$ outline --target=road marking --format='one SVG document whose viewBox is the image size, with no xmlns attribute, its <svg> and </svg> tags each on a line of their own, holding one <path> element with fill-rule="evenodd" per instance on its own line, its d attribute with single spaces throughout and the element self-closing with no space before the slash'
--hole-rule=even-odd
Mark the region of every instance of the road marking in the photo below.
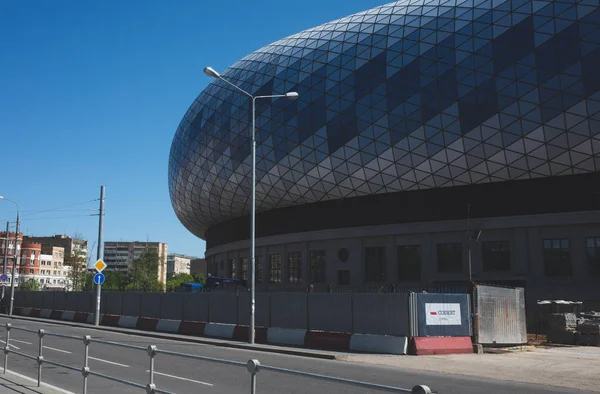
<svg viewBox="0 0 600 394">
<path fill-rule="evenodd" d="M 71 352 L 63 350 L 50 347 L 46 346 L 43 347 L 46 349 L 51 350 L 64 353 L 71 354 L 72 354 Z"/>
<path fill-rule="evenodd" d="M 210 386 L 214 386 L 215 385 L 210 383 L 194 380 L 177 376 L 163 373 L 158 372 L 154 371 L 154 374 L 181 380 L 187 381 L 204 385 Z M 148 370 L 146 370 L 146 372 L 151 372 Z"/>
<path fill-rule="evenodd" d="M 12 339 L 10 340 L 12 341 L 25 344 L 32 345 L 32 343 L 20 340 Z"/>
<path fill-rule="evenodd" d="M 90 359 L 91 359 L 106 363 L 128 368 L 130 366 L 122 364 L 106 360 L 89 356 L 87 357 Z"/>
<path fill-rule="evenodd" d="M 14 345 L 10 344 L 9 343 L 9 347 L 12 347 L 16 349 L 16 350 L 20 350 L 20 348 Z M 1 340 L 0 341 L 0 342 L 6 344 L 6 342 Z"/>
</svg>

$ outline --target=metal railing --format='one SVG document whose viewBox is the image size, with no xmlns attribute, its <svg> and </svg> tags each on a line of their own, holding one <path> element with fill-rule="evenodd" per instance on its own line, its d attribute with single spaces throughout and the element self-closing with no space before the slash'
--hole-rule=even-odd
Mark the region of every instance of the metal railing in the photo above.
<svg viewBox="0 0 600 394">
<path fill-rule="evenodd" d="M 336 383 L 346 384 L 363 388 L 389 392 L 397 392 L 419 394 L 430 394 L 436 392 L 424 385 L 418 385 L 410 389 L 324 375 L 261 364 L 258 359 L 250 359 L 246 363 L 242 362 L 160 349 L 153 344 L 146 347 L 105 340 L 95 339 L 88 335 L 81 337 L 48 332 L 43 329 L 35 330 L 23 327 L 14 326 L 10 323 L 6 323 L 6 341 L 4 349 L 4 375 L 8 369 L 8 356 L 12 353 L 37 362 L 37 386 L 41 387 L 43 365 L 47 364 L 81 373 L 83 378 L 82 393 L 87 394 L 89 376 L 95 376 L 115 382 L 142 389 L 149 394 L 159 393 L 164 394 L 175 394 L 159 388 L 154 382 L 155 368 L 155 359 L 157 355 L 161 354 L 240 367 L 245 367 L 250 376 L 250 394 L 257 394 L 257 375 L 261 370 L 306 377 Z M 126 348 L 143 352 L 149 357 L 149 375 L 147 384 L 138 383 L 94 371 L 89 367 L 89 348 L 92 343 L 96 343 L 111 346 Z M 83 341 L 84 347 L 84 354 L 83 367 L 75 367 L 46 359 L 43 355 L 43 341 L 46 336 Z M 12 329 L 32 333 L 36 333 L 39 339 L 37 357 L 9 348 L 15 346 L 10 344 L 10 335 Z"/>
</svg>

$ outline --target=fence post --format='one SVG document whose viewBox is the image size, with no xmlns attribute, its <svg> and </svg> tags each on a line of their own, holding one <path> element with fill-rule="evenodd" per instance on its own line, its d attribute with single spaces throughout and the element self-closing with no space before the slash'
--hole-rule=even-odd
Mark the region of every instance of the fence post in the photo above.
<svg viewBox="0 0 600 394">
<path fill-rule="evenodd" d="M 39 354 L 37 359 L 38 367 L 38 374 L 37 387 L 41 386 L 42 369 L 43 359 L 43 338 L 45 334 L 45 333 L 44 329 L 40 329 L 38 330 L 39 342 Z"/>
<path fill-rule="evenodd" d="M 149 381 L 149 383 L 146 388 L 146 393 L 151 394 L 155 393 L 156 386 L 155 385 L 153 379 L 154 381 L 154 359 L 156 355 L 156 351 L 157 347 L 154 345 L 149 345 L 147 349 L 147 352 L 150 358 Z"/>
<path fill-rule="evenodd" d="M 82 369 L 83 381 L 83 394 L 87 394 L 87 379 L 90 372 L 90 369 L 88 365 L 89 355 L 89 346 L 91 341 L 91 337 L 89 335 L 85 335 L 83 338 L 84 346 L 85 344 L 84 359 L 84 365 Z"/>
<path fill-rule="evenodd" d="M 260 363 L 259 360 L 255 359 L 250 359 L 247 363 L 247 369 L 248 371 L 251 375 L 251 381 L 250 392 L 251 394 L 255 394 L 256 392 L 256 375 L 258 372 L 260 367 Z"/>
<path fill-rule="evenodd" d="M 418 386 L 414 386 L 411 391 L 412 394 L 431 394 L 432 392 L 432 391 L 428 386 L 422 385 L 416 385 Z"/>
<path fill-rule="evenodd" d="M 6 342 L 4 350 L 4 374 L 6 374 L 8 362 L 9 345 L 10 337 L 11 323 L 6 323 Z"/>
</svg>

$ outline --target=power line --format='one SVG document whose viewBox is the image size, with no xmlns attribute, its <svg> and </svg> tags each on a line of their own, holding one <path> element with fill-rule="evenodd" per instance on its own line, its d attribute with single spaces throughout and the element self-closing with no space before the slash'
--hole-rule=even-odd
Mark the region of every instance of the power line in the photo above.
<svg viewBox="0 0 600 394">
<path fill-rule="evenodd" d="M 21 220 L 30 221 L 36 220 L 53 219 L 62 219 L 66 218 L 85 217 L 98 216 L 98 214 L 90 214 L 86 215 L 77 215 L 63 216 L 51 217 L 31 218 L 25 218 Z"/>
<path fill-rule="evenodd" d="M 75 206 L 89 203 L 94 202 L 100 200 L 98 199 L 94 199 L 92 200 L 91 200 L 75 203 L 44 210 L 24 210 L 21 212 L 33 212 L 33 215 L 37 215 L 43 213 L 55 211 L 58 211 L 65 208 L 69 208 Z"/>
</svg>

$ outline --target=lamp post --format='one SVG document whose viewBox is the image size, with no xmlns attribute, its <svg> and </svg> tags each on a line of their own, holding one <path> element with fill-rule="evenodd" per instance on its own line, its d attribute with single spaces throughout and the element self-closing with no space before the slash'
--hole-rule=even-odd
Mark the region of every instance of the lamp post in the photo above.
<svg viewBox="0 0 600 394">
<path fill-rule="evenodd" d="M 261 99 L 286 97 L 291 100 L 296 100 L 299 96 L 297 92 L 288 92 L 284 94 L 255 96 L 225 79 L 211 67 L 206 67 L 203 71 L 207 76 L 219 79 L 236 89 L 250 98 L 252 103 L 252 128 L 251 145 L 252 167 L 251 214 L 251 232 L 250 236 L 251 240 L 251 296 L 249 334 L 249 343 L 253 344 L 255 340 L 255 276 L 256 272 L 255 265 L 255 215 L 256 209 L 255 205 L 256 191 L 256 141 L 255 137 L 256 131 L 256 115 L 255 111 L 256 105 L 256 100 Z"/>
<path fill-rule="evenodd" d="M 12 268 L 11 281 L 11 296 L 9 310 L 9 316 L 10 314 L 12 317 L 14 301 L 15 285 L 15 267 L 19 264 L 20 256 L 19 238 L 20 224 L 20 209 L 18 204 L 16 201 L 8 199 L 0 195 L 0 200 L 8 201 L 14 203 L 17 208 L 17 217 L 15 239 L 15 246 L 14 259 Z M 8 239 L 8 233 L 7 236 Z"/>
</svg>

